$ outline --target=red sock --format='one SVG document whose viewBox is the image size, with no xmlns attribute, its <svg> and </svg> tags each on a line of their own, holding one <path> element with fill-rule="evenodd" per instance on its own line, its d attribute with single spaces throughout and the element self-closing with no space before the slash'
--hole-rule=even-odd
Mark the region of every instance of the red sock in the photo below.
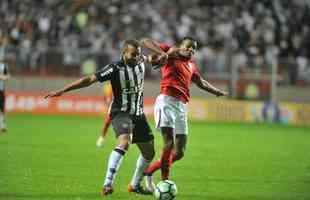
<svg viewBox="0 0 310 200">
<path fill-rule="evenodd" d="M 104 123 L 104 125 L 102 131 L 102 136 L 104 137 L 107 133 L 109 127 L 111 123 L 111 119 L 109 115 L 105 118 Z"/>
<path fill-rule="evenodd" d="M 147 168 L 144 173 L 147 175 L 151 175 L 156 171 L 161 168 L 161 160 L 158 160 L 156 161 Z"/>
<path fill-rule="evenodd" d="M 151 175 L 159 169 L 161 168 L 161 160 L 158 160 L 156 161 L 149 166 L 145 171 L 144 173 L 147 175 Z M 174 161 L 175 163 L 175 155 L 176 157 L 175 151 L 172 151 L 170 156 L 169 163 L 169 167 L 170 169 L 173 163 Z"/>
<path fill-rule="evenodd" d="M 171 159 L 172 149 L 164 149 L 163 153 L 161 157 L 161 164 L 162 162 L 161 169 L 161 179 L 163 180 L 167 180 L 169 179 L 169 175 L 171 163 Z M 166 163 L 166 167 L 165 165 Z"/>
</svg>

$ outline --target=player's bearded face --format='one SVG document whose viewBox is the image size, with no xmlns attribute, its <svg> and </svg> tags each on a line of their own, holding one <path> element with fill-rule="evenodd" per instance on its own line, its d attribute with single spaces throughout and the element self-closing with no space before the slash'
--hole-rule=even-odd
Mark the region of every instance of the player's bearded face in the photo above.
<svg viewBox="0 0 310 200">
<path fill-rule="evenodd" d="M 141 51 L 140 47 L 138 48 L 131 46 L 129 46 L 124 50 L 123 55 L 123 59 L 127 65 L 131 66 L 135 66 L 138 62 L 141 55 Z"/>
<path fill-rule="evenodd" d="M 181 45 L 180 47 L 185 50 L 180 51 L 182 52 L 180 53 L 184 55 L 184 57 L 190 58 L 194 55 L 197 50 L 197 42 L 189 40 L 185 40 Z"/>
</svg>

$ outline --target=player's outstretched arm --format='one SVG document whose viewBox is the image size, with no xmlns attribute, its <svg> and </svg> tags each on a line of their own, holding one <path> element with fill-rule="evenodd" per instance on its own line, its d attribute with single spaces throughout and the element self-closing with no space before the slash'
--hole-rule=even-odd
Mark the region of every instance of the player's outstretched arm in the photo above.
<svg viewBox="0 0 310 200">
<path fill-rule="evenodd" d="M 154 53 L 158 55 L 166 55 L 164 56 L 168 57 L 167 53 L 160 48 L 160 44 L 157 42 L 149 38 L 144 38 L 141 40 L 141 44 L 144 48 L 148 49 Z"/>
<path fill-rule="evenodd" d="M 57 97 L 60 96 L 65 93 L 70 91 L 82 88 L 87 87 L 94 83 L 98 81 L 96 76 L 94 75 L 90 75 L 92 76 L 87 76 L 77 80 L 67 85 L 63 88 L 56 91 L 51 92 L 44 96 L 45 99 L 53 97 Z"/>
<path fill-rule="evenodd" d="M 140 42 L 141 46 L 149 50 L 150 50 L 150 55 L 149 53 L 145 60 L 146 62 L 151 64 L 153 69 L 156 69 L 161 67 L 167 63 L 168 59 L 168 55 L 166 52 L 161 49 L 159 43 L 151 39 L 147 38 L 143 38 Z"/>
<path fill-rule="evenodd" d="M 141 45 L 145 48 L 151 51 L 154 54 L 149 54 L 146 60 L 148 62 L 152 64 L 153 65 L 153 69 L 156 69 L 161 67 L 168 62 L 168 59 L 188 59 L 187 55 L 183 55 L 185 51 L 186 52 L 184 48 L 179 48 L 175 46 L 170 47 L 168 46 L 161 47 L 161 45 L 157 42 L 153 40 L 148 38 L 145 38 L 141 40 Z"/>
<path fill-rule="evenodd" d="M 172 46 L 167 52 L 169 60 L 170 59 L 176 59 L 187 60 L 191 59 L 191 55 L 187 50 L 186 52 L 186 48 L 182 48 L 174 46 Z"/>
<path fill-rule="evenodd" d="M 192 80 L 197 86 L 203 90 L 204 90 L 217 96 L 217 97 L 222 96 L 227 96 L 227 92 L 225 92 L 217 88 L 211 84 L 201 76 L 194 76 Z"/>
<path fill-rule="evenodd" d="M 175 46 L 170 47 L 165 51 L 162 49 L 161 48 L 159 43 L 153 40 L 148 38 L 145 38 L 141 40 L 141 43 L 144 48 L 148 49 L 159 56 L 163 57 L 164 59 L 173 58 L 186 58 L 189 56 L 186 54 L 184 54 L 185 50 L 184 48 L 180 48 Z"/>
</svg>

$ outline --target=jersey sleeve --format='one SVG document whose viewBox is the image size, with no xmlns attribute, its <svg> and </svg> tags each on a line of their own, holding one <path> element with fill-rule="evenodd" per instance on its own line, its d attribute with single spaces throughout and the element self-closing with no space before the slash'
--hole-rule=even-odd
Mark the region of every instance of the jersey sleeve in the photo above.
<svg viewBox="0 0 310 200">
<path fill-rule="evenodd" d="M 113 74 L 115 70 L 114 65 L 112 64 L 108 64 L 110 65 L 107 65 L 100 70 L 95 73 L 95 77 L 96 76 L 98 81 L 101 82 L 108 81 L 106 80 L 111 80 Z"/>
<path fill-rule="evenodd" d="M 170 46 L 165 43 L 160 43 L 159 48 L 160 46 L 161 50 L 164 50 L 162 51 L 167 52 L 170 48 Z"/>
</svg>

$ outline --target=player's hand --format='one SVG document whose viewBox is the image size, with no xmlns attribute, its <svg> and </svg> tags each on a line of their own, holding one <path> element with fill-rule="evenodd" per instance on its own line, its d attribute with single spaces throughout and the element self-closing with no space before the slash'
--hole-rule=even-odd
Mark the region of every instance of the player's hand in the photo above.
<svg viewBox="0 0 310 200">
<path fill-rule="evenodd" d="M 99 149 L 99 147 L 102 147 L 105 142 L 105 138 L 102 136 L 101 136 L 97 139 L 96 144 L 96 145 Z"/>
<path fill-rule="evenodd" d="M 61 90 L 57 91 L 51 92 L 44 96 L 45 100 L 46 99 L 54 97 L 58 97 L 61 96 L 64 92 Z"/>
<path fill-rule="evenodd" d="M 168 54 L 164 53 L 160 55 L 155 54 L 151 55 L 149 55 L 149 60 L 152 65 L 152 67 L 154 70 L 159 68 L 166 64 L 168 60 Z"/>
<path fill-rule="evenodd" d="M 158 56 L 158 61 L 159 65 L 163 65 L 167 63 L 168 59 L 168 54 L 166 53 L 164 53 Z"/>
</svg>

